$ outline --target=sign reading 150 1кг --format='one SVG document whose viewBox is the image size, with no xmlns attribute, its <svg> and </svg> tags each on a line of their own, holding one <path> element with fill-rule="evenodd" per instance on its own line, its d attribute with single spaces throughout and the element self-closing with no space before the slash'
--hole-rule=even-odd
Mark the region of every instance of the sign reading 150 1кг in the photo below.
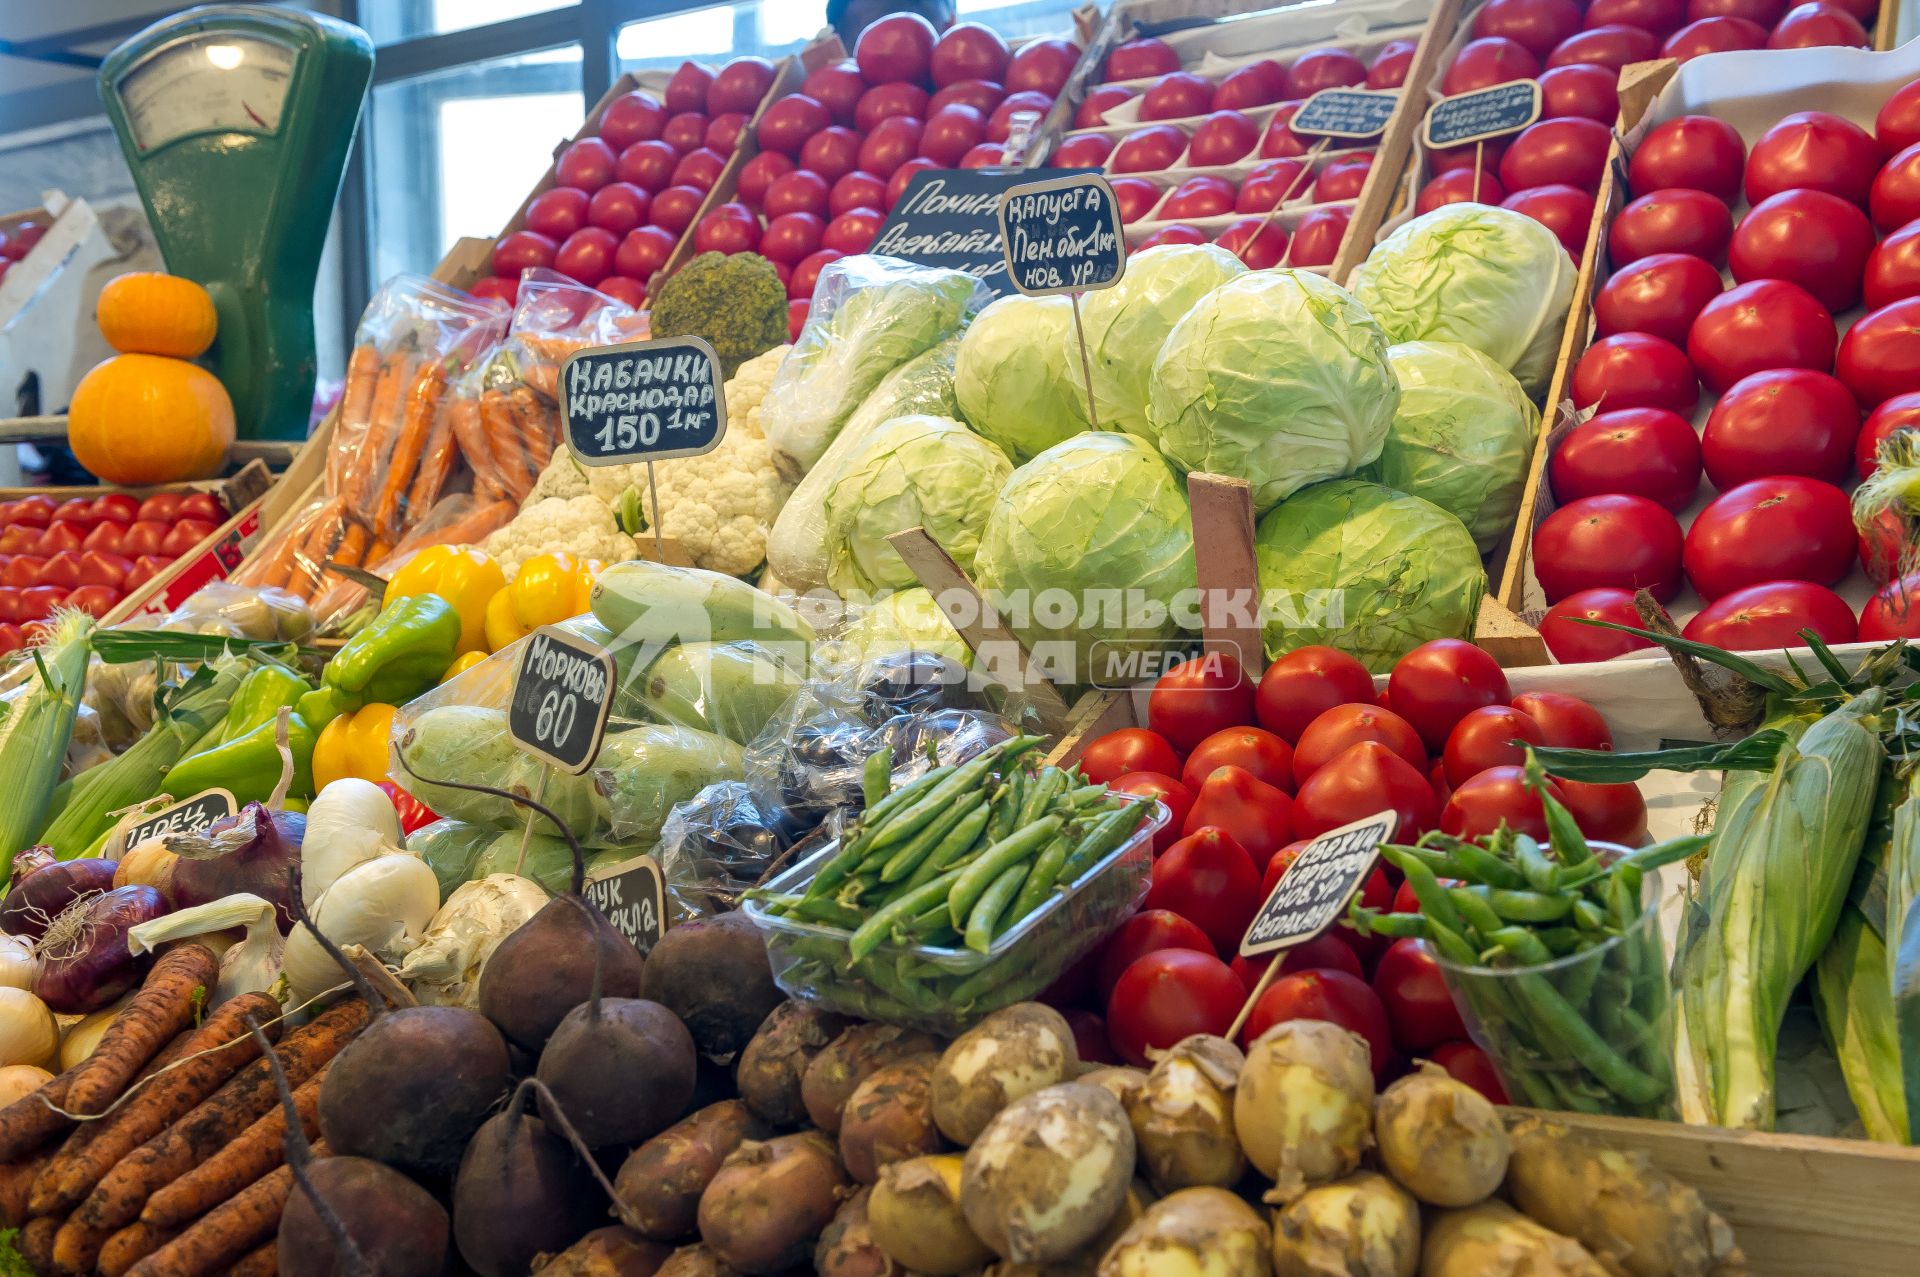
<svg viewBox="0 0 1920 1277">
<path fill-rule="evenodd" d="M 569 446 L 582 465 L 605 466 L 699 455 L 717 447 L 726 431 L 723 379 L 715 349 L 701 337 L 683 336 L 579 350 L 563 361 L 560 374 L 561 408 Z"/>
</svg>

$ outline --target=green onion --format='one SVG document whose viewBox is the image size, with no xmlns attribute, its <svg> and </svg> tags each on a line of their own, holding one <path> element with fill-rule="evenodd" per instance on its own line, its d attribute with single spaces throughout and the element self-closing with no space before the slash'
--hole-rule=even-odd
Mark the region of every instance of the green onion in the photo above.
<svg viewBox="0 0 1920 1277">
<path fill-rule="evenodd" d="M 9 877 L 12 855 L 29 847 L 45 818 L 64 763 L 84 690 L 94 623 L 91 617 L 79 611 L 60 612 L 44 642 L 29 651 L 35 673 L 0 716 L 0 775 L 5 777 L 9 795 L 0 808 L 0 852 L 8 862 L 0 867 L 0 885 Z"/>
</svg>

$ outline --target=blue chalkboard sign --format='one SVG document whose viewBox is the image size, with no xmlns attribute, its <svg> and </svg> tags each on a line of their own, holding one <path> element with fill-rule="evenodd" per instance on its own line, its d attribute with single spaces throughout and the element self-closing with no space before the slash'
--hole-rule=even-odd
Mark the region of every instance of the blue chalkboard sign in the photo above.
<svg viewBox="0 0 1920 1277">
<path fill-rule="evenodd" d="M 1009 277 L 999 218 L 1000 201 L 1008 190 L 1034 182 L 1034 171 L 976 169 L 972 170 L 927 170 L 915 174 L 886 218 L 868 252 L 931 266 L 960 270 L 980 278 L 996 297 L 1015 291 Z M 1096 172 L 1090 169 L 1046 170 L 1048 179 Z"/>
<path fill-rule="evenodd" d="M 1425 121 L 1425 145 L 1435 149 L 1475 143 L 1522 130 L 1538 120 L 1542 109 L 1541 87 L 1536 80 L 1517 80 L 1443 99 L 1430 108 Z"/>
<path fill-rule="evenodd" d="M 684 336 L 579 350 L 562 362 L 559 383 L 562 414 L 568 442 L 577 459 L 586 466 L 604 466 L 699 455 L 717 447 L 725 432 L 724 380 L 716 353 L 708 342 L 697 337 Z"/>
<path fill-rule="evenodd" d="M 1309 97 L 1288 122 L 1288 127 L 1294 134 L 1348 140 L 1364 140 L 1376 137 L 1384 132 L 1399 101 L 1398 90 L 1366 90 L 1347 88 L 1333 88 L 1320 91 Z"/>
<path fill-rule="evenodd" d="M 1126 253 L 1123 226 L 1114 192 L 1101 176 L 1091 174 L 1047 179 L 1010 188 L 1000 198 L 999 221 L 1010 281 L 1023 295 L 1048 295 L 1102 290 L 1118 282 L 1124 271 Z"/>
</svg>

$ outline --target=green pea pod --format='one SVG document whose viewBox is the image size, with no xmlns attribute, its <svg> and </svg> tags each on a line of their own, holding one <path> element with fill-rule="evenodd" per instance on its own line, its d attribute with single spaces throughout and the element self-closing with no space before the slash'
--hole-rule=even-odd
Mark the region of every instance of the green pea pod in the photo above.
<svg viewBox="0 0 1920 1277">
<path fill-rule="evenodd" d="M 870 808 L 876 805 L 886 797 L 890 788 L 892 760 L 891 750 L 884 747 L 877 750 L 866 759 L 862 772 L 863 807 Z"/>
<path fill-rule="evenodd" d="M 1034 862 L 1031 874 L 1027 876 L 1019 894 L 1002 916 L 1002 923 L 995 930 L 996 935 L 1023 920 L 1043 905 L 1052 892 L 1066 863 L 1072 844 L 1066 836 L 1056 836 L 1046 846 Z"/>
<path fill-rule="evenodd" d="M 1051 810 L 1053 803 L 1066 787 L 1066 774 L 1053 766 L 1044 769 L 1035 782 L 1030 785 L 1024 797 L 1017 824 L 1023 826 Z"/>
<path fill-rule="evenodd" d="M 964 937 L 966 947 L 980 953 L 988 952 L 996 926 L 1028 875 L 1030 866 L 1016 862 L 999 874 L 974 905 L 968 916 Z"/>
<path fill-rule="evenodd" d="M 1421 858 L 1398 847 L 1388 846 L 1382 849 L 1384 856 L 1400 870 L 1412 887 L 1422 911 L 1441 926 L 1458 934 L 1463 928 L 1462 921 L 1445 889 L 1440 886 L 1433 872 Z"/>
<path fill-rule="evenodd" d="M 960 824 L 940 841 L 903 884 L 903 890 L 913 890 L 942 873 L 962 863 L 979 844 L 990 818 L 990 807 L 984 802 L 972 807 Z"/>
<path fill-rule="evenodd" d="M 1533 890 L 1544 893 L 1552 893 L 1561 889 L 1561 868 L 1552 862 L 1538 842 L 1528 835 L 1520 834 L 1514 840 L 1514 847 L 1517 864 L 1527 883 Z"/>
<path fill-rule="evenodd" d="M 960 872 L 949 897 L 950 916 L 956 928 L 962 928 L 980 897 L 1005 869 L 1032 856 L 1060 831 L 1062 823 L 1059 817 L 1045 817 L 996 842 Z"/>
<path fill-rule="evenodd" d="M 1069 886 L 1079 881 L 1081 877 L 1129 839 L 1142 820 L 1139 803 L 1125 802 L 1103 814 L 1090 826 L 1070 853 L 1059 876 L 1059 880 Z"/>
<path fill-rule="evenodd" d="M 880 881 L 887 883 L 908 879 L 935 847 L 974 811 L 987 809 L 983 794 L 975 794 L 971 800 L 958 801 L 944 814 L 885 859 L 880 870 Z"/>
<path fill-rule="evenodd" d="M 1037 736 L 1018 736 L 995 744 L 957 769 L 912 805 L 874 831 L 872 850 L 894 846 L 910 837 L 939 815 L 953 799 L 979 784 L 997 764 L 1014 760 L 1044 742 L 1044 738 Z"/>
<path fill-rule="evenodd" d="M 1571 894 L 1545 894 L 1533 891 L 1492 889 L 1487 894 L 1487 902 L 1494 912 L 1506 921 L 1532 923 L 1550 923 L 1566 917 L 1571 910 L 1574 900 Z"/>
<path fill-rule="evenodd" d="M 1466 877 L 1488 886 L 1507 889 L 1524 889 L 1529 885 L 1521 871 L 1492 853 L 1471 843 L 1463 842 L 1451 853 Z"/>
<path fill-rule="evenodd" d="M 1392 938 L 1427 938 L 1429 933 L 1425 918 L 1421 914 L 1405 913 L 1387 913 L 1358 906 L 1357 897 L 1347 917 L 1363 935 L 1376 935 Z"/>
<path fill-rule="evenodd" d="M 906 922 L 946 897 L 963 870 L 954 870 L 930 881 L 914 891 L 903 894 L 878 910 L 861 925 L 848 941 L 848 957 L 850 962 L 856 962 L 865 957 L 886 940 L 895 926 Z"/>
<path fill-rule="evenodd" d="M 1455 887 L 1443 889 L 1461 919 L 1471 931 L 1490 944 L 1493 932 L 1503 929 L 1507 925 L 1492 908 L 1487 898 L 1490 889 L 1483 887 Z"/>
</svg>

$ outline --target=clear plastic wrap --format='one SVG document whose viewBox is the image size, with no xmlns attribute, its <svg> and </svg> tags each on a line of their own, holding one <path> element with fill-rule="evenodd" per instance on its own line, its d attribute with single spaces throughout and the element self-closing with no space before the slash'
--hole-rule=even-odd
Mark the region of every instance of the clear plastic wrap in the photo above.
<svg viewBox="0 0 1920 1277">
<path fill-rule="evenodd" d="M 657 854 L 667 889 L 682 914 L 703 917 L 737 907 L 740 895 L 763 880 L 780 865 L 797 832 L 790 814 L 753 785 L 736 780 L 707 786 L 690 800 L 675 807 L 663 827 Z"/>
<path fill-rule="evenodd" d="M 616 715 L 679 725 L 717 734 L 744 745 L 756 739 L 802 685 L 806 674 L 772 646 L 743 641 L 727 643 L 690 643 L 675 645 L 660 654 L 642 676 L 623 683 L 613 707 Z"/>
</svg>

